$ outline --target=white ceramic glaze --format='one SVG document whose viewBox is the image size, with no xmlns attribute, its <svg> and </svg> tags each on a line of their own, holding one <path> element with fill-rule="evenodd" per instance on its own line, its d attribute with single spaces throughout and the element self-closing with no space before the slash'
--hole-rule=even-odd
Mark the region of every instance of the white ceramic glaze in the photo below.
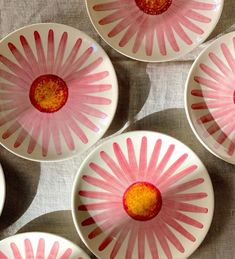
<svg viewBox="0 0 235 259">
<path fill-rule="evenodd" d="M 6 190 L 5 179 L 4 174 L 2 168 L 0 163 L 0 216 L 2 213 L 5 201 L 6 194 Z"/>
<path fill-rule="evenodd" d="M 126 133 L 108 140 L 93 151 L 82 164 L 75 179 L 72 194 L 72 208 L 73 218 L 77 231 L 88 248 L 99 258 L 115 258 L 119 259 L 128 258 L 167 258 L 182 259 L 190 256 L 202 242 L 208 231 L 212 220 L 214 208 L 214 196 L 211 181 L 206 169 L 197 156 L 187 147 L 176 139 L 159 133 L 146 131 L 135 131 Z"/>
<path fill-rule="evenodd" d="M 224 2 L 223 0 L 208 0 L 204 1 L 198 0 L 156 0 L 152 1 L 146 0 L 122 0 L 118 1 L 112 0 L 86 0 L 87 8 L 89 15 L 94 27 L 100 35 L 108 44 L 119 52 L 131 58 L 148 62 L 159 62 L 172 60 L 181 57 L 192 50 L 206 39 L 215 27 L 220 18 Z"/>
<path fill-rule="evenodd" d="M 70 241 L 58 236 L 51 234 L 47 233 L 35 232 L 24 233 L 15 235 L 0 241 L 0 259 L 17 259 L 21 258 L 26 259 L 50 259 L 88 259 L 90 258 L 81 248 L 74 244 Z"/>
<path fill-rule="evenodd" d="M 67 159 L 86 150 L 101 138 L 109 126 L 114 116 L 117 104 L 118 94 L 118 88 L 116 75 L 110 60 L 102 48 L 92 39 L 84 33 L 74 28 L 59 24 L 47 23 L 31 25 L 20 29 L 6 36 L 0 43 L 0 141 L 3 146 L 15 154 L 30 160 L 43 161 L 53 161 Z"/>
<path fill-rule="evenodd" d="M 185 102 L 186 113 L 191 127 L 194 133 L 202 144 L 213 154 L 222 159 L 232 164 L 235 164 L 235 127 L 233 115 L 235 110 L 235 46 L 235 33 L 230 33 L 225 35 L 214 42 L 206 49 L 201 54 L 194 63 L 191 69 L 186 83 Z"/>
</svg>

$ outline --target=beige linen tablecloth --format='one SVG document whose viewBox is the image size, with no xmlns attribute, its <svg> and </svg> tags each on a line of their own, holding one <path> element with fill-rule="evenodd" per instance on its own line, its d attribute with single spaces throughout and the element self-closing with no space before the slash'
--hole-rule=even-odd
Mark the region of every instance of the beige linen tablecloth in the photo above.
<svg viewBox="0 0 235 259">
<path fill-rule="evenodd" d="M 206 238 L 200 247 L 190 258 L 195 259 L 231 259 L 235 257 L 235 167 L 220 160 L 208 153 L 196 139 L 189 127 L 183 107 L 183 98 L 184 86 L 188 72 L 194 60 L 205 46 L 216 37 L 233 29 L 235 22 L 235 0 L 225 0 L 225 6 L 220 22 L 210 37 L 208 41 L 186 56 L 177 61 L 165 63 L 153 64 L 141 63 L 127 58 L 119 54 L 104 43 L 94 30 L 89 20 L 85 7 L 84 0 L 0 0 L 0 39 L 16 29 L 29 24 L 40 22 L 56 22 L 72 26 L 85 32 L 102 45 L 110 57 L 115 67 L 118 76 L 120 92 L 117 113 L 110 128 L 102 141 L 106 138 L 126 130 L 153 130 L 168 134 L 181 140 L 196 152 L 208 168 L 213 184 L 215 192 L 215 213 L 212 225 Z M 88 153 L 65 162 L 53 163 L 35 163 L 16 157 L 0 146 L 0 161 L 5 173 L 7 185 L 7 196 L 4 211 L 0 219 L 0 239 L 14 234 L 18 232 L 33 231 L 45 231 L 61 235 L 84 247 L 73 226 L 70 209 L 70 199 L 72 182 L 81 162 Z"/>
</svg>

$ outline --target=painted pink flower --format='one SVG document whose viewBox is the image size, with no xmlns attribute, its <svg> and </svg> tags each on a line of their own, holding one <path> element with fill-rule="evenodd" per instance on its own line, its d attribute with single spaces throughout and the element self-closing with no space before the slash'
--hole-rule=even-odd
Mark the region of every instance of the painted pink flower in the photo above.
<svg viewBox="0 0 235 259">
<path fill-rule="evenodd" d="M 22 249 L 22 248 L 17 246 L 17 244 L 13 242 L 10 244 L 10 248 L 12 253 L 10 257 L 6 256 L 3 252 L 0 251 L 0 258 L 3 259 L 10 259 L 8 258 L 15 259 L 47 259 L 72 259 L 71 254 L 72 256 L 72 251 L 73 252 L 71 248 L 66 249 L 66 251 L 60 256 L 57 255 L 60 253 L 60 246 L 59 242 L 56 241 L 51 248 L 49 254 L 46 254 L 45 245 L 45 241 L 42 237 L 38 242 L 37 250 L 35 251 L 33 250 L 33 246 L 32 242 L 28 239 L 24 239 L 24 253 L 21 253 Z M 76 258 L 78 259 L 82 259 L 82 257 L 80 256 Z M 8 255 L 10 254 L 9 252 Z"/>
<path fill-rule="evenodd" d="M 219 46 L 223 55 L 221 58 L 213 52 L 209 52 L 209 60 L 213 63 L 213 67 L 207 64 L 200 64 L 200 70 L 204 72 L 204 76 L 195 76 L 194 80 L 198 83 L 198 88 L 191 91 L 192 95 L 198 98 L 198 102 L 191 105 L 191 108 L 200 112 L 197 123 L 205 127 L 207 131 L 204 137 L 213 136 L 216 142 L 215 148 L 225 144 L 228 145 L 227 153 L 232 156 L 235 150 L 235 125 L 233 117 L 235 109 L 235 58 L 224 42 Z M 233 40 L 235 47 L 235 36 Z"/>
<path fill-rule="evenodd" d="M 96 125 L 95 118 L 102 119 L 106 118 L 107 114 L 102 111 L 102 107 L 112 104 L 110 99 L 102 96 L 104 92 L 109 91 L 112 87 L 111 83 L 106 84 L 102 82 L 110 73 L 102 70 L 103 58 L 98 56 L 95 60 L 91 59 L 96 51 L 96 46 L 91 46 L 84 50 L 85 42 L 79 37 L 72 47 L 70 45 L 68 32 L 64 32 L 61 36 L 57 45 L 57 35 L 55 35 L 54 30 L 50 29 L 47 34 L 47 43 L 45 47 L 40 34 L 36 29 L 34 32 L 34 42 L 30 42 L 25 35 L 21 35 L 19 39 L 20 43 L 19 46 L 11 42 L 7 43 L 12 56 L 11 60 L 2 54 L 0 57 L 0 62 L 3 64 L 0 69 L 0 125 L 6 128 L 2 135 L 3 140 L 15 135 L 14 148 L 19 148 L 23 143 L 28 146 L 27 151 L 28 155 L 34 152 L 37 143 L 42 147 L 42 156 L 47 156 L 50 142 L 54 144 L 55 153 L 59 155 L 63 153 L 63 147 L 67 146 L 68 150 L 75 150 L 75 135 L 84 144 L 89 143 L 88 134 L 95 134 L 101 129 Z"/>
<path fill-rule="evenodd" d="M 78 206 L 78 212 L 87 211 L 90 216 L 84 219 L 81 223 L 81 228 L 88 228 L 88 234 L 87 238 L 100 240 L 98 246 L 98 251 L 104 251 L 106 248 L 110 253 L 110 258 L 114 258 L 124 249 L 124 258 L 129 259 L 133 258 L 133 252 L 137 246 L 138 252 L 138 258 L 146 258 L 146 250 L 149 249 L 152 259 L 160 258 L 159 250 L 160 248 L 168 259 L 173 257 L 171 245 L 182 254 L 186 251 L 181 239 L 177 237 L 178 234 L 192 242 L 196 242 L 196 236 L 191 232 L 189 227 L 197 229 L 201 229 L 205 226 L 197 219 L 195 219 L 195 215 L 208 213 L 208 208 L 197 205 L 193 202 L 199 201 L 207 197 L 207 193 L 194 191 L 203 183 L 205 179 L 192 177 L 186 181 L 182 181 L 196 171 L 198 165 L 187 163 L 188 153 L 181 154 L 175 161 L 172 160 L 175 147 L 174 144 L 169 145 L 166 153 L 162 154 L 162 140 L 158 139 L 154 144 L 147 141 L 147 137 L 143 136 L 141 142 L 139 159 L 136 156 L 136 149 L 131 138 L 126 138 L 126 144 L 127 150 L 123 151 L 118 143 L 113 142 L 113 149 L 117 162 L 105 151 L 100 151 L 100 158 L 105 165 L 105 167 L 93 162 L 88 164 L 94 175 L 83 174 L 82 179 L 92 187 L 87 190 L 83 189 L 79 191 L 80 199 L 87 201 L 93 199 L 94 201 L 86 202 Z M 148 145 L 154 145 L 153 150 L 148 160 Z M 100 235 L 106 233 L 106 236 L 101 239 Z M 97 190 L 92 190 L 93 187 L 98 188 Z"/>
<path fill-rule="evenodd" d="M 104 12 L 104 17 L 99 22 L 100 25 L 111 25 L 109 30 L 108 37 L 112 38 L 120 34 L 119 46 L 124 47 L 129 43 L 133 44 L 132 52 L 136 53 L 140 50 L 140 46 L 144 43 L 145 47 L 146 55 L 151 56 L 155 42 L 155 36 L 157 41 L 158 49 L 162 55 L 167 55 L 167 45 L 169 44 L 174 52 L 179 52 L 180 50 L 179 38 L 180 39 L 190 46 L 193 42 L 191 38 L 191 34 L 201 35 L 204 33 L 203 24 L 207 24 L 211 22 L 211 18 L 206 15 L 207 11 L 216 10 L 217 4 L 210 1 L 182 0 L 124 0 L 116 1 L 110 0 L 93 6 L 93 9 L 98 12 Z"/>
</svg>

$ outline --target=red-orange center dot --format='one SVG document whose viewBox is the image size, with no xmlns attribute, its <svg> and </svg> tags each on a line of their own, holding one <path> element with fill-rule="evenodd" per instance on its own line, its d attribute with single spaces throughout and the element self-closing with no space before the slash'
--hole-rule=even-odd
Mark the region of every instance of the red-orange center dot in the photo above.
<svg viewBox="0 0 235 259">
<path fill-rule="evenodd" d="M 160 191 L 152 184 L 147 182 L 137 182 L 128 187 L 123 196 L 123 205 L 125 210 L 129 216 L 136 220 L 142 221 L 146 221 L 151 219 L 155 217 L 160 212 L 162 204 L 162 200 Z"/>
<path fill-rule="evenodd" d="M 171 5 L 172 4 L 172 0 L 135 0 L 136 4 L 139 8 L 141 10 L 145 13 L 151 15 L 158 15 L 163 13 L 168 10 L 168 9 Z"/>
<path fill-rule="evenodd" d="M 68 97 L 68 88 L 64 80 L 59 77 L 55 75 L 49 74 L 45 75 L 40 76 L 34 80 L 31 86 L 29 94 L 30 100 L 34 107 L 38 109 L 39 111 L 47 113 L 52 113 L 57 111 L 63 107 L 67 101 Z"/>
</svg>

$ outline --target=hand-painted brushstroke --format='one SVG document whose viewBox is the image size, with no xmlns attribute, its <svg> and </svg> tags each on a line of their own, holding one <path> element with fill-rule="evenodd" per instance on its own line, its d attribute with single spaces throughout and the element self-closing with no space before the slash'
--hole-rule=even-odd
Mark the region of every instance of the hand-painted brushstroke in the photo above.
<svg viewBox="0 0 235 259">
<path fill-rule="evenodd" d="M 98 250 L 102 251 L 109 247 L 110 251 L 110 258 L 116 258 L 123 246 L 123 242 L 127 243 L 126 250 L 126 259 L 133 258 L 133 254 L 134 248 L 137 243 L 138 251 L 138 258 L 146 258 L 145 251 L 145 247 L 148 246 L 153 259 L 159 258 L 159 245 L 168 259 L 173 257 L 169 242 L 181 253 L 184 253 L 185 249 L 177 236 L 173 233 L 172 228 L 184 237 L 192 242 L 196 242 L 196 238 L 190 230 L 192 228 L 203 229 L 203 224 L 194 218 L 194 214 L 208 214 L 208 208 L 194 204 L 194 201 L 203 200 L 208 196 L 206 192 L 194 191 L 204 183 L 204 178 L 195 178 L 185 181 L 185 177 L 195 172 L 197 166 L 193 164 L 184 165 L 188 158 L 188 154 L 179 154 L 179 156 L 174 162 L 172 159 L 175 149 L 175 145 L 169 145 L 165 153 L 162 153 L 162 140 L 158 139 L 152 144 L 145 136 L 140 140 L 139 156 L 131 138 L 126 138 L 126 151 L 116 142 L 113 143 L 113 152 L 116 159 L 112 158 L 106 151 L 100 151 L 100 157 L 105 166 L 106 170 L 99 164 L 92 162 L 89 165 L 94 175 L 82 174 L 82 180 L 93 187 L 97 187 L 101 190 L 80 190 L 78 194 L 81 198 L 84 197 L 95 200 L 92 202 L 78 205 L 78 211 L 86 211 L 90 212 L 88 217 L 80 223 L 82 227 L 94 227 L 88 234 L 88 239 L 93 239 L 103 234 L 103 238 L 101 242 L 98 246 Z M 147 218 L 130 217 L 127 212 L 123 203 L 123 198 L 127 191 L 134 186 L 141 185 L 141 181 L 146 189 L 158 189 L 157 198 L 161 196 L 162 202 L 159 212 L 154 214 L 153 218 Z M 147 160 L 149 149 L 148 145 L 153 145 L 149 161 Z M 191 227 L 186 228 L 185 224 Z M 155 196 L 151 195 L 151 199 Z"/>
</svg>

